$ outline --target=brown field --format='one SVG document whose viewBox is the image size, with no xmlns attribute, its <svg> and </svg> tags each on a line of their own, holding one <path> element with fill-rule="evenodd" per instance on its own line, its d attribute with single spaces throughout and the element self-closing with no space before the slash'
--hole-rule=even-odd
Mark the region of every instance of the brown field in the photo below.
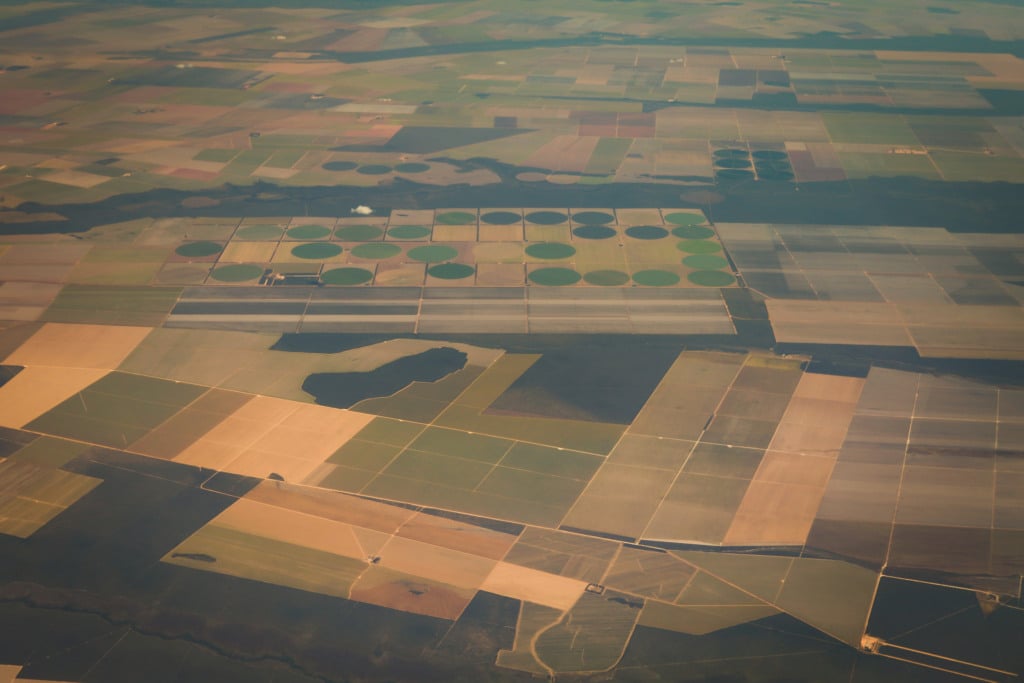
<svg viewBox="0 0 1024 683">
<path fill-rule="evenodd" d="M 252 476 L 266 477 L 273 473 L 281 475 L 288 481 L 301 481 L 313 473 L 336 450 L 373 419 L 370 415 L 262 396 L 258 396 L 238 410 L 177 456 L 176 461 Z"/>
<path fill-rule="evenodd" d="M 499 561 L 479 589 L 500 595 L 555 608 L 564 611 L 570 609 L 585 589 L 587 582 L 559 576 Z"/>
<path fill-rule="evenodd" d="M 417 515 L 414 511 L 360 498 L 339 492 L 297 486 L 283 482 L 265 481 L 250 491 L 246 497 L 255 501 L 344 523 L 389 535 L 396 533 L 401 527 Z"/>
<path fill-rule="evenodd" d="M 476 591 L 493 570 L 497 561 L 475 555 L 405 538 L 394 536 L 379 552 L 379 566 L 406 574 Z"/>
<path fill-rule="evenodd" d="M 486 558 L 501 560 L 518 538 L 514 535 L 499 532 L 450 519 L 422 513 L 418 513 L 396 532 L 397 536 Z"/>
<path fill-rule="evenodd" d="M 36 366 L 27 367 L 0 388 L 0 426 L 15 428 L 20 428 L 90 385 L 108 373 L 104 370 L 88 368 L 51 367 Z"/>
<path fill-rule="evenodd" d="M 349 525 L 297 511 L 284 509 L 245 498 L 241 498 L 210 522 L 221 527 L 315 549 L 334 554 L 363 560 L 367 555 Z"/>
<path fill-rule="evenodd" d="M 475 594 L 474 590 L 464 589 L 403 574 L 374 564 L 352 586 L 350 594 L 351 599 L 403 611 L 451 620 L 458 619 Z"/>
<path fill-rule="evenodd" d="M 112 370 L 116 368 L 153 329 L 146 327 L 114 326 L 77 324 L 47 323 L 18 349 L 7 357 L 5 363 L 28 366 L 45 366 Z"/>
</svg>

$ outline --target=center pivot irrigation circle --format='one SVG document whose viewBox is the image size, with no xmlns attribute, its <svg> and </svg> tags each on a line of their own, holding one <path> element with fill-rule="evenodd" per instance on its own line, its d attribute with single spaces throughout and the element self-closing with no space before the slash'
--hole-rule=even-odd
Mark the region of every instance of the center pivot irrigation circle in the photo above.
<svg viewBox="0 0 1024 683">
<path fill-rule="evenodd" d="M 468 265 L 459 263 L 442 263 L 428 268 L 427 273 L 433 277 L 441 279 L 453 280 L 462 279 L 472 276 L 475 272 L 474 268 Z"/>
<path fill-rule="evenodd" d="M 424 238 L 431 234 L 430 227 L 407 225 L 405 226 L 396 226 L 389 229 L 387 233 L 389 238 L 402 240 L 416 240 Z"/>
<path fill-rule="evenodd" d="M 475 224 L 477 219 L 475 214 L 463 211 L 450 211 L 439 214 L 435 217 L 435 223 L 446 225 L 466 225 Z"/>
<path fill-rule="evenodd" d="M 291 250 L 292 255 L 302 259 L 317 260 L 321 260 L 334 257 L 342 253 L 342 246 L 330 243 L 323 242 L 319 243 L 310 243 L 298 245 Z"/>
<path fill-rule="evenodd" d="M 605 212 L 595 211 L 583 211 L 572 214 L 572 218 L 574 222 L 579 224 L 598 225 L 614 222 L 614 215 Z"/>
<path fill-rule="evenodd" d="M 413 248 L 408 251 L 409 258 L 418 261 L 426 263 L 438 263 L 451 260 L 458 255 L 458 251 L 453 247 L 441 245 L 427 245 Z"/>
<path fill-rule="evenodd" d="M 390 243 L 375 242 L 362 244 L 353 247 L 349 252 L 354 256 L 358 258 L 372 260 L 381 260 L 390 258 L 399 254 L 402 250 L 400 246 Z"/>
<path fill-rule="evenodd" d="M 576 284 L 581 278 L 580 274 L 574 270 L 566 268 L 551 267 L 537 269 L 528 274 L 528 279 L 535 284 L 549 286 L 566 286 Z"/>
<path fill-rule="evenodd" d="M 574 228 L 572 232 L 574 236 L 583 239 L 590 239 L 599 240 L 612 238 L 617 234 L 615 229 L 605 225 L 583 225 Z"/>
<path fill-rule="evenodd" d="M 494 225 L 511 225 L 522 221 L 522 216 L 517 213 L 509 211 L 493 211 L 481 215 L 481 221 L 487 224 Z"/>
<path fill-rule="evenodd" d="M 197 258 L 211 256 L 221 252 L 223 248 L 219 243 L 207 241 L 199 241 L 195 242 L 189 242 L 181 245 L 175 251 L 178 255 L 188 257 Z"/>
<path fill-rule="evenodd" d="M 335 230 L 335 238 L 343 241 L 362 242 L 377 240 L 384 234 L 381 228 L 369 225 L 349 225 L 340 227 Z"/>
<path fill-rule="evenodd" d="M 570 245 L 556 242 L 542 242 L 528 245 L 525 249 L 526 254 L 535 258 L 552 260 L 569 258 L 576 253 L 576 249 Z"/>
<path fill-rule="evenodd" d="M 324 238 L 330 234 L 330 229 L 321 225 L 309 224 L 311 225 L 302 225 L 290 228 L 286 233 L 289 238 L 300 240 L 311 240 Z"/>
<path fill-rule="evenodd" d="M 625 234 L 632 238 L 642 240 L 656 240 L 668 236 L 669 232 L 662 227 L 650 225 L 643 225 L 641 226 L 634 226 L 626 229 Z"/>
<path fill-rule="evenodd" d="M 326 284 L 351 286 L 356 285 L 363 284 L 370 281 L 373 277 L 373 273 L 367 269 L 352 267 L 343 267 L 325 271 L 321 276 L 321 281 Z"/>
<path fill-rule="evenodd" d="M 537 211 L 526 214 L 526 220 L 533 224 L 542 225 L 557 225 L 565 222 L 569 219 L 567 214 L 555 211 Z"/>
</svg>

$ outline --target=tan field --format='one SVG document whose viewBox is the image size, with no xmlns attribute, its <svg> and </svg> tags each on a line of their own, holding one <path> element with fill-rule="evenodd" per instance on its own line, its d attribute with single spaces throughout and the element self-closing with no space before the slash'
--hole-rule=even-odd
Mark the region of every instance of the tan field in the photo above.
<svg viewBox="0 0 1024 683">
<path fill-rule="evenodd" d="M 153 329 L 146 327 L 112 326 L 77 324 L 47 323 L 17 350 L 8 356 L 5 363 L 29 366 L 48 366 L 74 368 L 88 368 L 110 370 L 117 368 L 120 364 Z"/>
<path fill-rule="evenodd" d="M 573 606 L 586 587 L 586 582 L 559 576 L 536 570 L 503 562 L 499 562 L 481 586 L 481 590 L 566 611 Z"/>
<path fill-rule="evenodd" d="M 0 388 L 0 426 L 15 428 L 20 428 L 95 382 L 108 373 L 104 370 L 87 368 L 51 367 L 37 367 L 26 368 Z"/>
</svg>

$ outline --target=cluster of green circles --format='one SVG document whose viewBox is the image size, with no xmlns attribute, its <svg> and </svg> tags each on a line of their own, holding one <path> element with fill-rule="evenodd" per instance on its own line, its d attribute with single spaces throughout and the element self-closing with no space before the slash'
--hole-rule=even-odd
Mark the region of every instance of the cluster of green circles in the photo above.
<svg viewBox="0 0 1024 683">
<path fill-rule="evenodd" d="M 321 276 L 321 281 L 326 284 L 351 286 L 363 284 L 373 279 L 373 272 L 366 269 L 354 267 L 340 267 L 323 272 Z"/>
<path fill-rule="evenodd" d="M 375 242 L 357 245 L 349 251 L 355 257 L 368 260 L 382 260 L 394 257 L 403 251 L 400 246 L 394 244 L 381 242 Z"/>
<path fill-rule="evenodd" d="M 530 257 L 548 260 L 555 260 L 568 258 L 576 254 L 576 249 L 570 245 L 557 242 L 542 242 L 528 245 L 525 249 L 525 253 Z"/>
<path fill-rule="evenodd" d="M 201 258 L 211 256 L 220 253 L 223 249 L 223 245 L 215 242 L 207 241 L 186 242 L 175 249 L 175 253 L 181 256 L 191 258 Z"/>
<path fill-rule="evenodd" d="M 265 271 L 264 267 L 252 264 L 231 264 L 218 267 L 213 270 L 211 274 L 211 278 L 218 281 L 233 283 L 254 280 L 262 276 Z"/>
<path fill-rule="evenodd" d="M 286 234 L 289 238 L 299 240 L 308 240 L 321 239 L 329 236 L 331 232 L 330 228 L 321 225 L 311 224 L 306 225 L 301 225 L 288 229 Z"/>
<path fill-rule="evenodd" d="M 270 224 L 258 224 L 245 226 L 238 229 L 235 236 L 245 240 L 262 241 L 276 240 L 280 238 L 285 231 L 281 226 Z"/>
<path fill-rule="evenodd" d="M 436 215 L 435 219 L 435 223 L 445 225 L 468 225 L 475 224 L 477 219 L 476 214 L 464 211 L 449 211 Z"/>
<path fill-rule="evenodd" d="M 294 257 L 311 260 L 322 260 L 332 258 L 341 254 L 343 250 L 339 245 L 327 242 L 320 242 L 318 243 L 308 243 L 298 245 L 292 248 L 291 253 Z"/>
<path fill-rule="evenodd" d="M 458 251 L 453 247 L 442 245 L 426 245 L 413 248 L 408 251 L 408 257 L 414 260 L 426 263 L 439 263 L 451 260 L 458 255 Z"/>
<path fill-rule="evenodd" d="M 404 226 L 396 226 L 391 228 L 386 232 L 389 238 L 401 240 L 416 240 L 421 239 L 431 234 L 431 229 L 424 226 L 419 226 L 408 225 Z"/>
<path fill-rule="evenodd" d="M 379 239 L 383 234 L 383 229 L 370 225 L 350 225 L 340 227 L 335 230 L 335 238 L 343 241 L 360 242 L 367 242 Z"/>
<path fill-rule="evenodd" d="M 517 213 L 509 211 L 493 211 L 481 215 L 481 222 L 493 225 L 511 225 L 522 221 L 522 216 Z"/>
<path fill-rule="evenodd" d="M 464 279 L 471 276 L 475 273 L 475 269 L 471 266 L 465 264 L 448 262 L 428 267 L 427 273 L 433 277 L 441 279 L 450 280 Z"/>
</svg>

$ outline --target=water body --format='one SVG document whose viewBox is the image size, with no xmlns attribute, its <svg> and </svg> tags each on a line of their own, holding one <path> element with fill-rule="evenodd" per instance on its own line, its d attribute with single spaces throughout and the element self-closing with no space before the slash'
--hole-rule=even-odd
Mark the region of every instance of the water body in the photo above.
<svg viewBox="0 0 1024 683">
<path fill-rule="evenodd" d="M 464 367 L 467 359 L 467 354 L 452 347 L 441 347 L 398 359 L 369 372 L 329 373 L 315 373 L 308 376 L 302 384 L 302 390 L 314 396 L 317 404 L 338 408 L 349 408 L 363 399 L 390 396 L 413 382 L 435 382 Z"/>
</svg>

